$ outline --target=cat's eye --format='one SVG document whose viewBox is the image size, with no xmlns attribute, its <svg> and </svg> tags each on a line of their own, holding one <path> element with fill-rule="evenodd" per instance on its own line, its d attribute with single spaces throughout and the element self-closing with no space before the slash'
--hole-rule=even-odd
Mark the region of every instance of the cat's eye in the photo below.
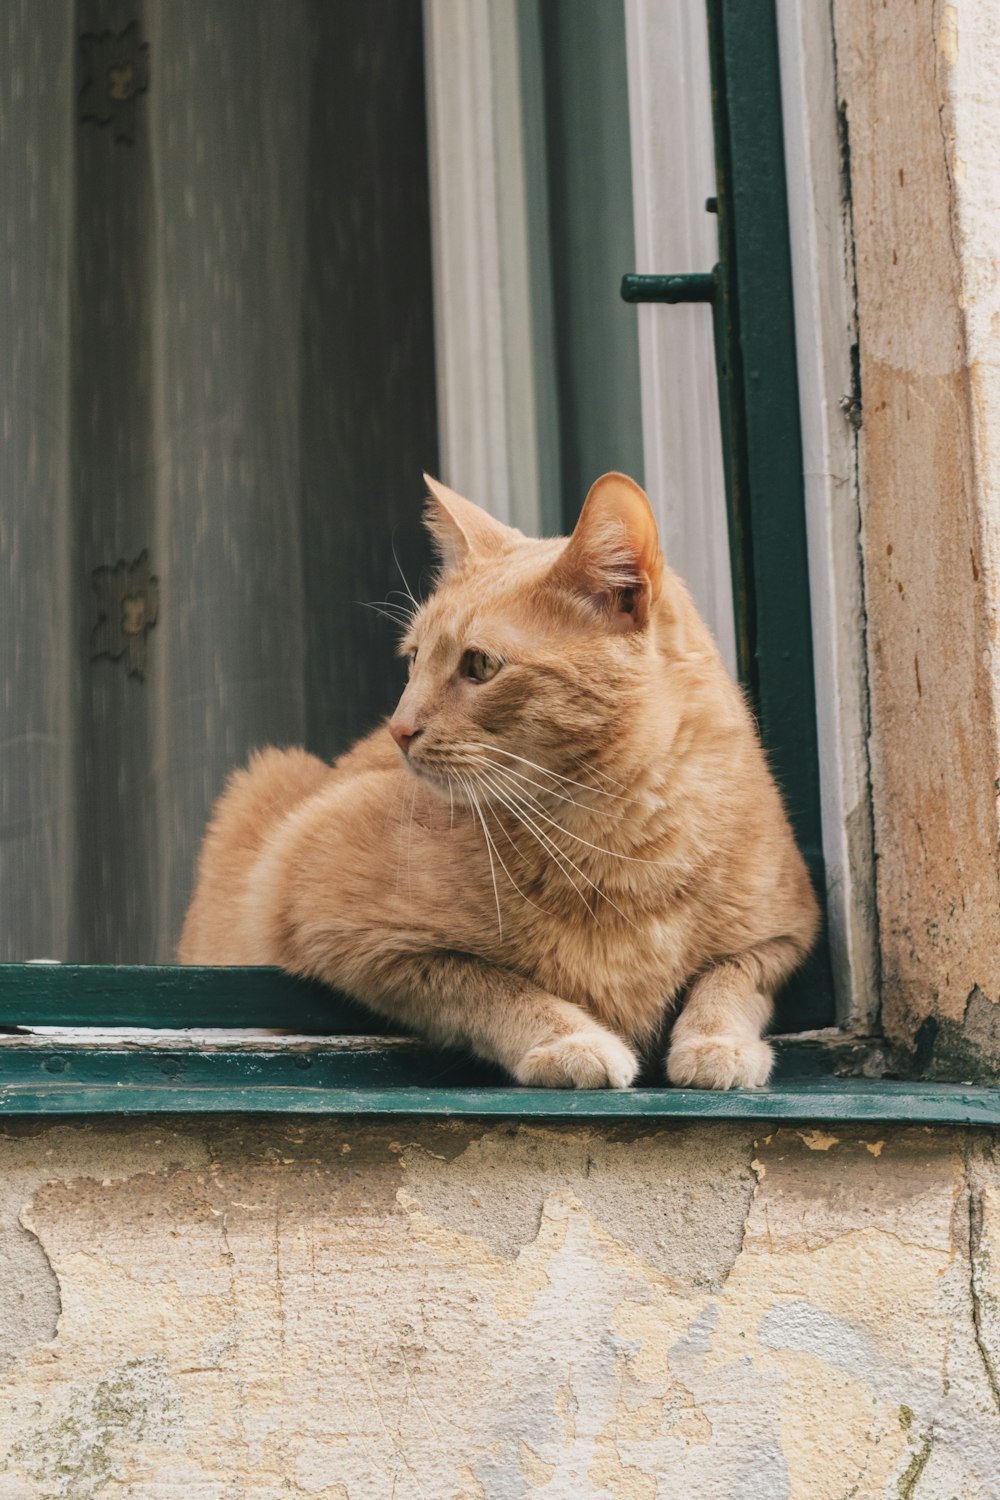
<svg viewBox="0 0 1000 1500">
<path fill-rule="evenodd" d="M 500 658 L 483 651 L 470 649 L 465 652 L 462 659 L 461 671 L 464 676 L 480 683 L 490 680 L 500 669 L 503 663 Z"/>
</svg>

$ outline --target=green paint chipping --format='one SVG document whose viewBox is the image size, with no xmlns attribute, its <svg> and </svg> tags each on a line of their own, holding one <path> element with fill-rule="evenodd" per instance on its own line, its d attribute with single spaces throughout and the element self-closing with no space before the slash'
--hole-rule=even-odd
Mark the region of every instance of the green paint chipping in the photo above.
<svg viewBox="0 0 1000 1500">
<path fill-rule="evenodd" d="M 901 1500 L 913 1500 L 916 1486 L 930 1458 L 933 1440 L 930 1433 L 923 1438 L 921 1447 L 913 1456 L 905 1472 L 900 1478 L 898 1486 L 898 1494 Z M 903 1407 L 900 1411 L 909 1409 Z"/>
<path fill-rule="evenodd" d="M 913 1422 L 913 1412 L 908 1406 L 902 1405 L 899 1410 L 899 1418 L 900 1426 L 905 1430 L 909 1430 Z"/>
<path fill-rule="evenodd" d="M 13 1446 L 12 1464 L 37 1483 L 39 1496 L 47 1500 L 90 1500 L 115 1478 L 115 1450 L 149 1440 L 174 1447 L 180 1422 L 178 1397 L 161 1356 L 148 1356 L 129 1361 L 89 1390 L 76 1392 L 66 1415 Z"/>
</svg>

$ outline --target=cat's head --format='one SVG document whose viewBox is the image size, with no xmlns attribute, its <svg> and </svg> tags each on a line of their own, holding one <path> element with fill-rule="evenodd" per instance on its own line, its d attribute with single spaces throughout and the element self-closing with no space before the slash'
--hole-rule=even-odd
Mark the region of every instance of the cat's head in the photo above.
<svg viewBox="0 0 1000 1500">
<path fill-rule="evenodd" d="M 640 716 L 650 691 L 669 604 L 662 598 L 664 567 L 651 505 L 641 487 L 623 474 L 609 473 L 593 484 L 572 537 L 536 541 L 490 517 L 485 511 L 428 476 L 427 523 L 441 561 L 437 588 L 413 616 L 400 648 L 410 661 L 410 679 L 388 726 L 409 768 L 445 796 L 468 802 L 474 796 L 501 802 L 556 787 L 558 777 L 581 780 L 581 767 L 611 765 L 614 746 Z"/>
</svg>

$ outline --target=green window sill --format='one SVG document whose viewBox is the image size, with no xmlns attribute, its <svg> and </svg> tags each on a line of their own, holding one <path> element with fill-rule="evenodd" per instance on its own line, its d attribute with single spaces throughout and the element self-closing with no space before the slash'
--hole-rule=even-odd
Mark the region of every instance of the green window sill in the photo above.
<svg viewBox="0 0 1000 1500">
<path fill-rule="evenodd" d="M 542 1090 L 514 1088 L 488 1066 L 402 1036 L 372 1036 L 372 1020 L 362 1009 L 316 985 L 291 980 L 275 971 L 44 965 L 0 965 L 0 1026 L 73 1028 L 74 1035 L 14 1034 L 0 1036 L 0 1114 L 293 1113 L 351 1116 L 372 1115 L 496 1116 L 559 1119 L 723 1119 L 955 1123 L 1000 1126 L 1000 1087 L 836 1075 L 846 1051 L 825 1039 L 781 1038 L 775 1079 L 767 1089 L 721 1093 L 648 1086 L 622 1092 Z M 279 1037 L 198 1035 L 212 1029 L 278 1027 L 293 1035 Z M 154 1028 L 160 1035 L 109 1035 L 110 1028 Z"/>
</svg>

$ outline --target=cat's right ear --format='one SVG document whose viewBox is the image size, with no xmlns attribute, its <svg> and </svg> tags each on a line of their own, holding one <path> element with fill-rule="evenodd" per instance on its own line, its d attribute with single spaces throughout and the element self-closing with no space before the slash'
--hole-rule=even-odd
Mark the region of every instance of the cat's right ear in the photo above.
<svg viewBox="0 0 1000 1500">
<path fill-rule="evenodd" d="M 462 565 L 470 556 L 484 558 L 497 555 L 513 542 L 519 539 L 521 534 L 496 520 L 480 507 L 425 473 L 423 477 L 429 491 L 424 518 L 445 572 Z"/>
<path fill-rule="evenodd" d="M 664 563 L 659 544 L 656 522 L 647 495 L 635 481 L 620 473 L 612 472 L 604 475 L 592 485 L 575 529 L 554 571 L 557 581 L 588 602 L 618 633 L 643 629 L 662 590 Z"/>
</svg>

